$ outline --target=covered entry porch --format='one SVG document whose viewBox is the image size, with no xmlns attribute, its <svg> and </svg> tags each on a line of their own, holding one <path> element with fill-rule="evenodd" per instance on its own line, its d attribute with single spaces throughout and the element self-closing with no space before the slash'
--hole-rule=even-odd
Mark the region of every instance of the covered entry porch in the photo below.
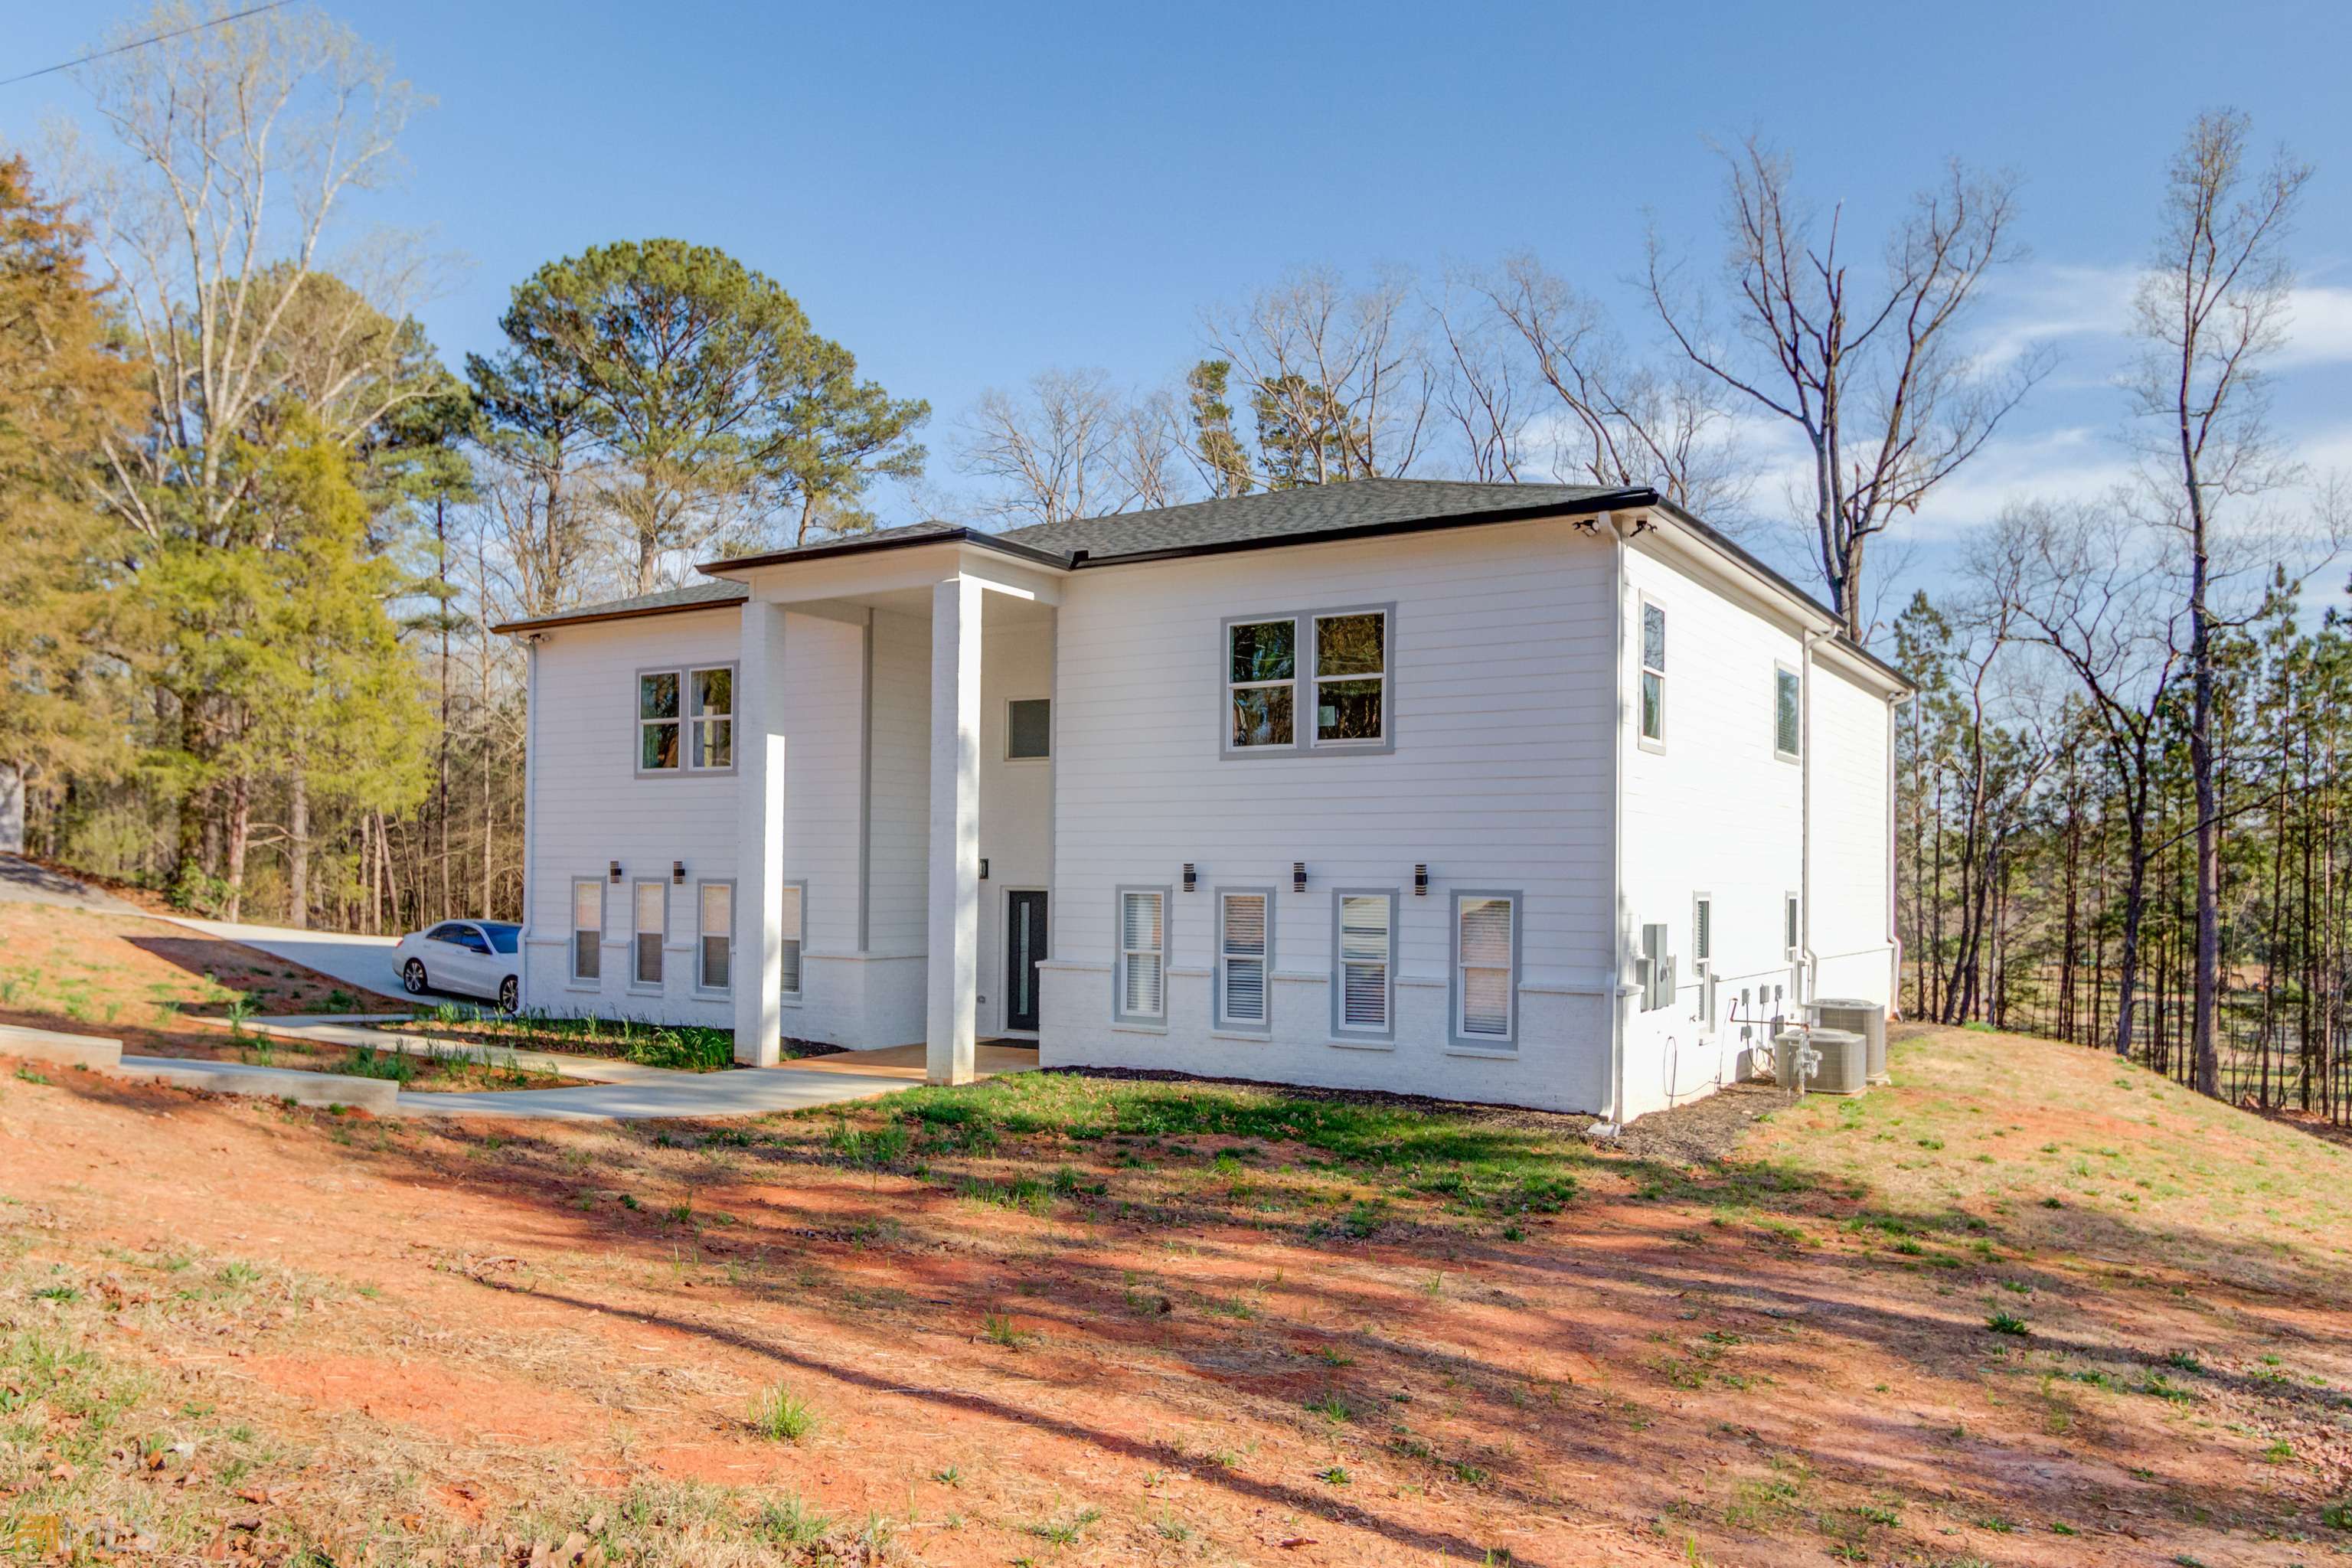
<svg viewBox="0 0 2352 1568">
<path fill-rule="evenodd" d="M 928 529 L 704 567 L 746 584 L 737 679 L 736 1057 L 746 1064 L 772 1065 L 786 1037 L 880 1047 L 919 1047 L 923 1078 L 940 1085 L 973 1081 L 982 1037 L 1035 1038 L 1034 965 L 1050 940 L 1053 809 L 1053 680 L 1055 614 L 1066 573 L 1058 559 L 955 530 Z"/>
</svg>

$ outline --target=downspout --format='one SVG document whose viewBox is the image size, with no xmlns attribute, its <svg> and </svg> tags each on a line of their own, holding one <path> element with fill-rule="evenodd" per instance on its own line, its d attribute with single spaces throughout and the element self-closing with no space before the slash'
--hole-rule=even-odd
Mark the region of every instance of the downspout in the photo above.
<svg viewBox="0 0 2352 1568">
<path fill-rule="evenodd" d="M 1800 750 L 1801 795 L 1800 951 L 1804 974 L 1804 994 L 1796 1000 L 1801 1008 L 1818 994 L 1818 957 L 1811 942 L 1811 910 L 1812 885 L 1811 853 L 1812 739 L 1811 694 L 1813 646 L 1830 635 L 1809 630 L 1802 632 L 1800 666 L 1801 740 Z"/>
<path fill-rule="evenodd" d="M 1625 741 L 1629 714 L 1625 676 L 1627 563 L 1629 532 L 1640 525 L 1622 523 L 1615 513 L 1604 512 L 1595 521 L 1599 529 L 1606 529 L 1612 542 L 1612 706 L 1610 756 L 1612 857 L 1609 936 L 1611 955 L 1606 990 L 1610 1016 L 1609 1100 L 1607 1120 L 1593 1130 L 1598 1133 L 1615 1137 L 1624 1126 L 1625 1015 L 1626 989 L 1623 979 L 1626 952 L 1622 903 L 1624 893 Z"/>
<path fill-rule="evenodd" d="M 518 943 L 524 956 L 520 967 L 523 980 L 518 1005 L 527 1008 L 531 1005 L 528 994 L 530 973 L 529 954 L 534 931 L 535 907 L 536 834 L 539 820 L 535 791 L 540 770 L 537 765 L 537 735 L 540 713 L 537 688 L 541 647 L 545 633 L 525 634 L 527 655 L 526 689 L 526 734 L 522 894 L 522 928 Z"/>
</svg>

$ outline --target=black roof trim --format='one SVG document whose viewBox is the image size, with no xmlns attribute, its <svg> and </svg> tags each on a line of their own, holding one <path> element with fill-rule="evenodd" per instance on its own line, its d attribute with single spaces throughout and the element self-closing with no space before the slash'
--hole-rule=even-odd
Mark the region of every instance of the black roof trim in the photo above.
<svg viewBox="0 0 2352 1568">
<path fill-rule="evenodd" d="M 1074 556 L 1029 546 L 962 525 L 927 531 L 890 531 L 876 536 L 857 537 L 758 555 L 731 558 L 697 564 L 696 570 L 714 576 L 730 571 L 902 548 L 945 543 L 965 543 L 984 547 L 1028 563 L 1060 570 L 1070 568 Z"/>
<path fill-rule="evenodd" d="M 1480 526 L 1591 513 L 1652 504 L 1656 499 L 1653 490 L 1637 488 L 1568 501 L 1556 500 L 1536 504 L 1413 519 L 1395 520 L 1303 532 L 1222 541 L 1106 555 L 1078 554 L 1075 564 L 1087 568 L 1136 564 L 1261 549 L 1317 544 L 1473 526 Z"/>
</svg>

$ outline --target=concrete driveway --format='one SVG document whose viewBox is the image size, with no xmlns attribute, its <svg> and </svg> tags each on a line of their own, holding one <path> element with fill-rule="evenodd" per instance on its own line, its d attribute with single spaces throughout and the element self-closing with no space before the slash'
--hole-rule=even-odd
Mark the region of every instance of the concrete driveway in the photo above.
<svg viewBox="0 0 2352 1568">
<path fill-rule="evenodd" d="M 390 958 L 397 938 L 312 931 L 170 916 L 155 917 L 194 931 L 242 944 L 289 963 L 299 964 L 344 984 L 391 998 L 402 995 L 402 984 Z"/>
<path fill-rule="evenodd" d="M 0 902 L 18 902 L 113 913 L 138 914 L 142 911 L 119 898 L 71 878 L 48 869 L 12 853 L 0 853 Z"/>
</svg>

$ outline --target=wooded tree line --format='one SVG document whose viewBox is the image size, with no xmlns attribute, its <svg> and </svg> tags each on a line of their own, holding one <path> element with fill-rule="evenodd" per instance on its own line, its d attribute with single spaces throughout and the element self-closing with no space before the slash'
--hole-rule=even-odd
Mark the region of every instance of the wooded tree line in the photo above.
<svg viewBox="0 0 2352 1568">
<path fill-rule="evenodd" d="M 1198 353 L 1158 384 L 1123 385 L 1102 370 L 1047 369 L 981 398 L 949 423 L 942 464 L 926 447 L 929 405 L 887 391 L 773 279 L 719 250 L 677 239 L 618 240 L 549 262 L 515 285 L 489 350 L 447 363 L 414 319 L 436 268 L 412 239 L 357 226 L 417 100 L 381 53 L 324 13 L 289 8 L 239 18 L 173 2 L 107 42 L 135 45 L 81 67 L 103 140 L 0 163 L 0 523 L 21 546 L 0 560 L 0 789 L 21 788 L 34 852 L 161 888 L 192 910 L 378 930 L 520 905 L 523 654 L 488 626 L 681 582 L 695 560 L 935 515 L 1017 524 L 1383 475 L 1653 486 L 1716 521 L 1755 524 L 1759 430 L 1780 431 L 1805 457 L 1787 500 L 1828 602 L 1924 685 L 1903 723 L 1903 913 L 1914 1010 L 2125 1043 L 2218 1092 L 2224 1068 L 2329 1102 L 2341 910 L 2333 809 L 2337 628 L 2297 609 L 2335 542 L 2335 509 L 2269 437 L 2261 370 L 2287 331 L 2287 238 L 2307 169 L 2252 157 L 2242 117 L 2200 117 L 2175 159 L 2136 307 L 2143 357 L 2118 411 L 2140 464 L 2136 482 L 2098 501 L 2024 503 L 1979 531 L 1963 578 L 1895 617 L 1880 613 L 1882 538 L 1980 453 L 2053 363 L 2041 347 L 1987 356 L 1971 335 L 1989 283 L 2021 258 L 2017 178 L 1949 164 L 1871 237 L 1838 206 L 1811 207 L 1788 158 L 1756 138 L 1725 151 L 1719 232 L 1650 241 L 1627 315 L 1528 254 L 1423 277 L 1307 268 L 1201 316 Z M 2256 993 L 2266 1038 L 2316 1042 L 2314 1059 L 2239 1044 Z"/>
</svg>

